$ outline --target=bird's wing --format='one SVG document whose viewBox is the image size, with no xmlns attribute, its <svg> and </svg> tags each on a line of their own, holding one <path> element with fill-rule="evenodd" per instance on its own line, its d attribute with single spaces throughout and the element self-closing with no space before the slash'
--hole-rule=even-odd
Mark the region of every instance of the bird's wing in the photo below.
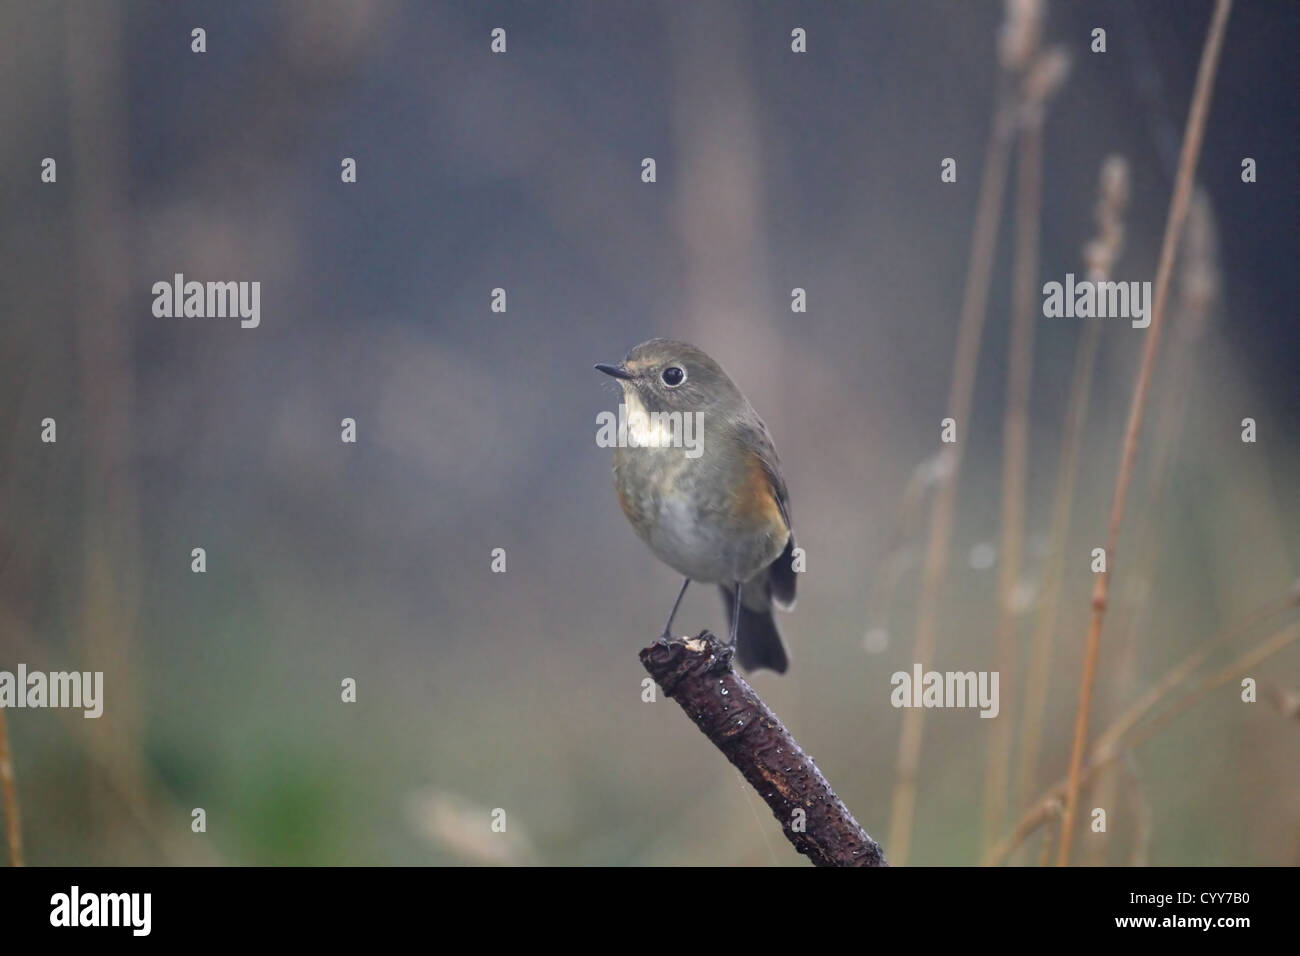
<svg viewBox="0 0 1300 956">
<path fill-rule="evenodd" d="M 754 451 L 767 478 L 787 529 L 792 532 L 792 526 L 788 491 L 780 470 L 780 463 L 770 434 L 761 420 L 754 416 L 757 426 L 748 422 L 738 422 L 737 427 L 742 445 Z"/>
<path fill-rule="evenodd" d="M 793 608 L 796 599 L 797 575 L 793 566 L 794 536 L 790 513 L 789 494 L 780 470 L 779 462 L 772 439 L 765 425 L 754 415 L 757 427 L 745 421 L 737 424 L 744 447 L 751 449 L 761 466 L 770 486 L 773 496 L 789 534 L 784 550 L 768 567 L 768 584 L 772 598 L 784 609 Z"/>
</svg>

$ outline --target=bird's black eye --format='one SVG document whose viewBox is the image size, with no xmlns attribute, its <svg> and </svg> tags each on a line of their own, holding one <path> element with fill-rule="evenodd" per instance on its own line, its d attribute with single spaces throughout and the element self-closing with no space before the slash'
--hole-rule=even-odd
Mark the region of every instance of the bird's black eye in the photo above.
<svg viewBox="0 0 1300 956">
<path fill-rule="evenodd" d="M 676 387 L 683 383 L 686 379 L 686 374 L 683 368 L 674 365 L 664 368 L 661 374 L 661 378 L 664 384 L 669 387 Z"/>
</svg>

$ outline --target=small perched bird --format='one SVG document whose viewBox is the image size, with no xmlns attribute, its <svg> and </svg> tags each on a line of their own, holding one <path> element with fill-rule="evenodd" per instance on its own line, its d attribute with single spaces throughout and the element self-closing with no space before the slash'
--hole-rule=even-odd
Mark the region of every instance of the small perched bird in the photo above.
<svg viewBox="0 0 1300 956">
<path fill-rule="evenodd" d="M 615 446 L 613 472 L 619 504 L 638 535 L 662 561 L 686 577 L 662 632 L 667 636 L 690 581 L 719 584 L 730 621 L 730 638 L 742 668 L 787 671 L 788 657 L 772 616 L 773 605 L 789 610 L 795 603 L 794 543 L 787 490 L 769 431 L 745 397 L 714 359 L 689 343 L 659 338 L 635 346 L 620 364 L 597 364 L 594 368 L 618 380 L 622 389 L 627 427 Z"/>
</svg>

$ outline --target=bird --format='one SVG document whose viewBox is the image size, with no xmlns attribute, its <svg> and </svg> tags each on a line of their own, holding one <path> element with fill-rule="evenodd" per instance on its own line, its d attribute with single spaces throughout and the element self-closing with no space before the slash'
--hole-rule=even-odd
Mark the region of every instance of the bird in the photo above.
<svg viewBox="0 0 1300 956">
<path fill-rule="evenodd" d="M 742 668 L 786 672 L 790 660 L 773 618 L 773 608 L 793 609 L 796 597 L 795 541 L 792 527 L 789 496 L 771 434 L 742 392 L 714 359 L 693 344 L 657 337 L 633 347 L 619 364 L 596 364 L 594 368 L 618 381 L 623 399 L 613 457 L 613 479 L 620 507 L 637 534 L 660 560 L 685 577 L 661 634 L 666 639 L 690 582 L 718 585 L 730 623 L 730 643 Z"/>
</svg>

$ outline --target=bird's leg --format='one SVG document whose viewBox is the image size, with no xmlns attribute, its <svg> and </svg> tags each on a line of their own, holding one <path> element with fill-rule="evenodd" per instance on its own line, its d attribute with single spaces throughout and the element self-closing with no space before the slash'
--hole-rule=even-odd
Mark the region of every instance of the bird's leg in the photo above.
<svg viewBox="0 0 1300 956">
<path fill-rule="evenodd" d="M 740 614 L 742 582 L 736 582 L 735 589 L 735 606 L 733 610 L 733 616 L 731 624 L 730 642 L 730 646 L 734 648 L 736 644 L 738 633 L 738 626 Z"/>
<path fill-rule="evenodd" d="M 671 629 L 673 621 L 689 584 L 691 583 L 691 579 L 687 577 L 684 582 L 675 601 L 665 626 L 661 635 L 661 639 L 668 640 L 671 636 Z"/>
</svg>

